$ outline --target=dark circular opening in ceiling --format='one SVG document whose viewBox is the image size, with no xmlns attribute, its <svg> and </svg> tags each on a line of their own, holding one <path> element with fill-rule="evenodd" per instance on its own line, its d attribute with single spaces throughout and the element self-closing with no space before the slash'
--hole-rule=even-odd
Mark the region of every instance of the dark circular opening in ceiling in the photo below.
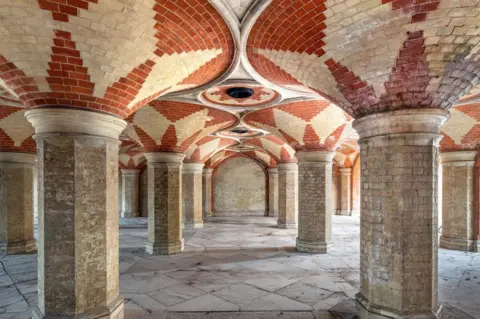
<svg viewBox="0 0 480 319">
<path fill-rule="evenodd" d="M 248 133 L 248 129 L 244 127 L 236 127 L 231 130 L 231 132 L 238 134 L 244 134 Z"/>
<path fill-rule="evenodd" d="M 243 99 L 251 97 L 254 93 L 254 90 L 250 88 L 244 87 L 233 87 L 228 89 L 227 89 L 226 93 L 231 97 L 239 99 Z"/>
</svg>

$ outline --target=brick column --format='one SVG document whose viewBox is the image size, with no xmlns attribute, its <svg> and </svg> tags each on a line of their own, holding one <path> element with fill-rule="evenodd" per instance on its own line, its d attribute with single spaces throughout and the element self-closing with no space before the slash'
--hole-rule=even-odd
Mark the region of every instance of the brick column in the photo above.
<svg viewBox="0 0 480 319">
<path fill-rule="evenodd" d="M 8 254 L 21 254 L 36 251 L 36 244 L 34 236 L 33 185 L 33 169 L 36 158 L 36 154 L 0 152 L 0 250 Z"/>
<path fill-rule="evenodd" d="M 202 189 L 203 211 L 203 218 L 205 219 L 209 217 L 212 217 L 212 175 L 213 169 L 209 168 L 205 168 L 203 169 L 202 178 L 202 183 L 203 189 Z"/>
<path fill-rule="evenodd" d="M 337 213 L 337 215 L 351 216 L 351 176 L 352 168 L 340 168 L 340 207 Z"/>
<path fill-rule="evenodd" d="M 440 247 L 450 249 L 465 251 L 476 251 L 479 243 L 476 238 L 475 225 L 475 163 L 476 151 L 459 151 L 457 152 L 450 152 L 441 154 L 443 169 L 443 178 L 442 183 L 443 189 L 442 214 L 443 218 L 442 229 L 442 234 L 440 240 Z"/>
<path fill-rule="evenodd" d="M 123 298 L 119 295 L 118 198 L 118 170 L 119 136 L 127 124 L 117 117 L 100 113 L 80 110 L 53 108 L 55 109 L 34 109 L 26 112 L 26 117 L 32 124 L 35 130 L 38 154 L 38 207 L 39 215 L 38 262 L 39 266 L 38 283 L 38 307 L 33 310 L 33 318 L 118 318 L 123 317 Z"/>
<path fill-rule="evenodd" d="M 269 168 L 267 169 L 268 173 L 268 181 L 269 193 L 268 197 L 269 201 L 269 209 L 268 216 L 278 216 L 278 196 L 279 192 L 278 177 L 278 169 L 276 168 Z"/>
<path fill-rule="evenodd" d="M 438 143 L 441 139 L 440 128 L 448 117 L 448 111 L 433 108 L 403 110 L 370 115 L 356 120 L 353 124 L 360 137 L 361 163 L 360 293 L 356 297 L 360 318 L 411 318 L 434 319 L 441 311 L 437 299 L 437 263 L 438 241 L 437 208 Z"/>
<path fill-rule="evenodd" d="M 140 169 L 121 169 L 122 177 L 122 206 L 121 217 L 126 218 L 139 217 L 139 181 Z"/>
<path fill-rule="evenodd" d="M 185 154 L 172 152 L 156 152 L 154 153 L 144 153 L 148 163 L 148 239 L 146 245 L 146 250 L 148 254 L 163 255 L 174 254 L 183 251 L 184 245 L 182 234 L 182 172 L 181 174 L 182 164 Z"/>
<path fill-rule="evenodd" d="M 184 219 L 184 228 L 195 228 L 193 229 L 203 228 L 202 203 L 202 174 L 204 163 L 184 163 L 182 169 L 183 187 Z"/>
<path fill-rule="evenodd" d="M 331 218 L 333 201 L 332 194 L 332 162 L 335 152 L 323 151 L 300 151 L 295 154 L 298 160 L 298 187 L 299 191 L 298 236 L 296 242 L 296 246 L 298 251 L 310 253 L 327 253 L 328 246 L 331 241 Z"/>
<path fill-rule="evenodd" d="M 280 163 L 277 165 L 278 169 L 278 188 L 279 192 L 278 203 L 278 221 L 277 223 L 279 228 L 297 228 L 298 202 L 298 167 L 297 163 Z"/>
</svg>

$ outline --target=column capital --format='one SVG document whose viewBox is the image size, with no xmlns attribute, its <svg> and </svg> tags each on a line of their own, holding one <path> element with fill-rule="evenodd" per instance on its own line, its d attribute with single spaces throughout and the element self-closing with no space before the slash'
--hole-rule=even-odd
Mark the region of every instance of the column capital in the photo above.
<svg viewBox="0 0 480 319">
<path fill-rule="evenodd" d="M 149 152 L 144 154 L 147 160 L 148 164 L 155 163 L 171 163 L 182 164 L 184 158 L 185 158 L 186 154 L 177 152 Z"/>
<path fill-rule="evenodd" d="M 213 171 L 213 168 L 204 168 L 203 171 L 203 175 L 212 175 Z"/>
<path fill-rule="evenodd" d="M 345 168 L 340 168 L 339 170 L 342 175 L 351 175 L 352 169 L 353 168 L 343 167 Z"/>
<path fill-rule="evenodd" d="M 440 155 L 442 161 L 442 165 L 445 166 L 474 166 L 475 164 L 475 160 L 477 153 L 477 151 L 467 150 L 466 151 L 444 152 L 443 151 Z"/>
<path fill-rule="evenodd" d="M 31 123 L 35 130 L 36 136 L 42 135 L 46 135 L 54 133 L 60 133 L 74 135 L 78 134 L 95 136 L 118 139 L 120 134 L 126 128 L 127 123 L 119 117 L 108 114 L 97 112 L 76 109 L 58 108 L 44 108 L 25 111 L 25 118 Z"/>
<path fill-rule="evenodd" d="M 271 175 L 278 174 L 278 168 L 267 168 L 268 175 L 269 174 L 273 174 Z"/>
<path fill-rule="evenodd" d="M 277 163 L 277 167 L 278 171 L 298 170 L 298 164 L 293 162 L 279 162 L 281 163 Z"/>
<path fill-rule="evenodd" d="M 441 127 L 449 117 L 449 112 L 443 109 L 432 108 L 424 109 L 407 109 L 374 114 L 368 115 L 358 119 L 353 122 L 353 127 L 361 137 L 359 143 L 367 139 L 371 139 L 375 138 L 375 141 L 378 146 L 391 145 L 426 145 L 434 143 L 436 146 L 441 139 L 440 130 Z"/>
<path fill-rule="evenodd" d="M 25 164 L 34 165 L 34 164 L 36 160 L 36 154 L 27 153 L 13 152 L 0 152 L 0 163 L 5 164 Z"/>
<path fill-rule="evenodd" d="M 204 165 L 203 163 L 183 163 L 182 172 L 183 173 L 195 173 L 195 172 L 199 173 L 203 173 L 203 169 Z"/>
<path fill-rule="evenodd" d="M 139 175 L 140 173 L 140 169 L 120 169 L 121 173 L 124 175 Z"/>
<path fill-rule="evenodd" d="M 297 151 L 295 155 L 299 163 L 312 162 L 332 162 L 334 157 L 335 153 L 334 151 L 313 151 L 304 150 L 300 151 Z"/>
</svg>

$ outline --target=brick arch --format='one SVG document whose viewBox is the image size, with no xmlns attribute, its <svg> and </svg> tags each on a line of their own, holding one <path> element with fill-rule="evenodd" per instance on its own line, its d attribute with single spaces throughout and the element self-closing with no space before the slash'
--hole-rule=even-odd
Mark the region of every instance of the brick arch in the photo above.
<svg viewBox="0 0 480 319">
<path fill-rule="evenodd" d="M 206 136 L 193 144 L 187 149 L 186 156 L 183 162 L 200 163 L 204 163 L 216 153 L 224 149 L 237 143 L 237 141 L 231 139 L 218 137 L 214 136 Z"/>
<path fill-rule="evenodd" d="M 141 169 L 146 166 L 146 159 L 144 155 L 144 148 L 137 143 L 133 141 L 127 140 L 122 140 L 119 151 L 119 167 L 122 169 Z"/>
<path fill-rule="evenodd" d="M 343 136 L 346 128 L 353 119 L 338 107 L 326 100 L 310 100 L 304 101 L 285 103 L 275 107 L 264 109 L 247 114 L 244 118 L 246 124 L 266 130 L 287 143 L 295 150 L 315 149 L 320 150 L 334 150 Z"/>
<path fill-rule="evenodd" d="M 129 133 L 134 140 L 140 141 L 147 152 L 165 151 L 178 152 L 186 152 L 190 146 L 196 143 L 211 134 L 219 130 L 232 126 L 237 122 L 237 118 L 232 114 L 219 110 L 196 104 L 174 101 L 157 101 L 152 102 L 138 110 L 126 119 L 129 124 Z"/>
<path fill-rule="evenodd" d="M 327 3 L 323 1 L 273 0 L 260 15 L 253 27 L 247 40 L 247 53 L 249 61 L 257 72 L 269 81 L 287 88 L 302 87 L 302 90 L 313 90 L 340 106 L 355 118 L 378 112 L 403 108 L 432 107 L 448 109 L 458 98 L 467 93 L 470 87 L 479 81 L 478 41 L 480 37 L 476 31 L 480 24 L 477 12 L 480 4 L 476 3 L 474 7 L 460 7 L 455 0 L 443 0 L 427 2 L 415 1 L 360 1 L 354 4 L 343 2 Z M 471 19 L 457 19 L 447 26 L 443 25 L 444 13 L 437 10 L 440 4 L 443 8 L 453 8 L 457 12 L 471 12 L 476 9 Z M 455 42 L 449 41 L 455 36 L 461 37 Z M 368 14 L 358 14 L 367 10 Z"/>
<path fill-rule="evenodd" d="M 0 105 L 0 152 L 14 152 L 29 153 L 36 154 L 36 143 L 33 139 L 34 130 L 31 124 L 25 119 L 24 115 L 25 109 L 10 106 Z"/>
<path fill-rule="evenodd" d="M 105 111 L 125 118 L 141 106 L 166 93 L 203 86 L 222 76 L 232 64 L 234 55 L 234 42 L 228 26 L 214 6 L 205 0 L 198 1 L 180 0 L 176 1 L 160 0 L 144 1 L 139 3 L 114 0 L 108 2 L 108 7 L 100 0 L 66 1 L 38 0 L 18 4 L 14 1 L 3 8 L 9 12 L 0 23 L 4 30 L 0 47 L 0 79 L 26 107 L 56 106 L 70 106 Z M 30 15 L 25 28 L 18 28 L 16 21 L 23 20 L 23 14 L 27 9 Z"/>
</svg>

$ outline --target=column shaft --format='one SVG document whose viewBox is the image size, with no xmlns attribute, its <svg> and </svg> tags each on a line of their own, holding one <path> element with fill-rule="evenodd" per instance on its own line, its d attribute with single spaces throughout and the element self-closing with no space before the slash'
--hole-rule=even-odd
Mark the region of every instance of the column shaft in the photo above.
<svg viewBox="0 0 480 319">
<path fill-rule="evenodd" d="M 36 250 L 36 243 L 34 237 L 33 186 L 33 168 L 36 157 L 34 154 L 1 152 L 0 155 L 0 250 L 8 254 L 19 254 L 32 252 Z"/>
<path fill-rule="evenodd" d="M 326 253 L 331 240 L 331 218 L 333 201 L 332 194 L 332 160 L 335 153 L 327 151 L 302 151 L 296 153 L 299 168 L 298 173 L 299 204 L 298 225 L 298 236 L 296 242 L 296 246 L 298 251 L 310 253 Z"/>
<path fill-rule="evenodd" d="M 276 168 L 270 168 L 266 171 L 268 171 L 268 177 L 269 185 L 268 183 L 269 191 L 269 196 L 268 194 L 269 202 L 269 209 L 268 216 L 278 216 L 278 201 L 279 203 L 278 194 L 279 190 L 278 183 L 278 169 Z"/>
<path fill-rule="evenodd" d="M 38 288 L 38 306 L 33 312 L 34 318 L 112 318 L 123 317 L 123 299 L 119 294 L 119 277 L 118 262 L 119 258 L 118 235 L 118 169 L 119 135 L 126 125 L 124 121 L 116 117 L 94 112 L 56 108 L 32 110 L 26 112 L 26 117 L 35 127 L 38 155 L 38 194 L 39 225 L 38 260 L 39 265 Z"/>
<path fill-rule="evenodd" d="M 121 169 L 122 177 L 122 206 L 121 217 L 126 218 L 139 217 L 139 181 L 140 169 Z"/>
<path fill-rule="evenodd" d="M 474 196 L 475 186 L 475 163 L 476 151 L 462 151 L 454 152 L 442 153 L 443 177 L 442 183 L 443 189 L 442 214 L 442 234 L 440 240 L 440 247 L 450 249 L 465 251 L 476 251 L 478 246 L 475 230 L 475 200 Z"/>
<path fill-rule="evenodd" d="M 191 228 L 203 228 L 202 203 L 202 173 L 204 164 L 194 163 L 184 163 L 182 168 L 183 188 L 184 217 L 184 226 L 186 229 Z"/>
<path fill-rule="evenodd" d="M 212 217 L 212 175 L 213 169 L 209 168 L 204 168 L 206 169 L 203 169 L 202 179 L 203 191 L 202 189 L 203 211 L 203 217 L 204 219 L 210 217 Z"/>
<path fill-rule="evenodd" d="M 340 215 L 351 216 L 351 172 L 351 168 L 340 168 L 340 207 L 337 214 Z"/>
<path fill-rule="evenodd" d="M 178 253 L 182 251 L 184 247 L 184 243 L 182 235 L 182 178 L 181 174 L 182 162 L 186 154 L 170 152 L 159 152 L 155 153 L 144 153 L 148 163 L 148 240 L 146 244 L 146 249 L 147 253 L 165 255 Z"/>
<path fill-rule="evenodd" d="M 361 225 L 360 292 L 356 297 L 360 318 L 417 318 L 425 319 L 436 318 L 441 311 L 437 299 L 437 253 L 438 249 L 437 200 L 438 144 L 441 138 L 440 127 L 448 117 L 448 112 L 436 109 L 417 109 L 389 112 L 367 116 L 354 121 L 354 127 L 360 136 L 361 161 Z"/>
<path fill-rule="evenodd" d="M 278 228 L 296 228 L 298 211 L 298 167 L 297 163 L 279 163 L 278 166 L 279 193 L 278 206 Z"/>
</svg>

